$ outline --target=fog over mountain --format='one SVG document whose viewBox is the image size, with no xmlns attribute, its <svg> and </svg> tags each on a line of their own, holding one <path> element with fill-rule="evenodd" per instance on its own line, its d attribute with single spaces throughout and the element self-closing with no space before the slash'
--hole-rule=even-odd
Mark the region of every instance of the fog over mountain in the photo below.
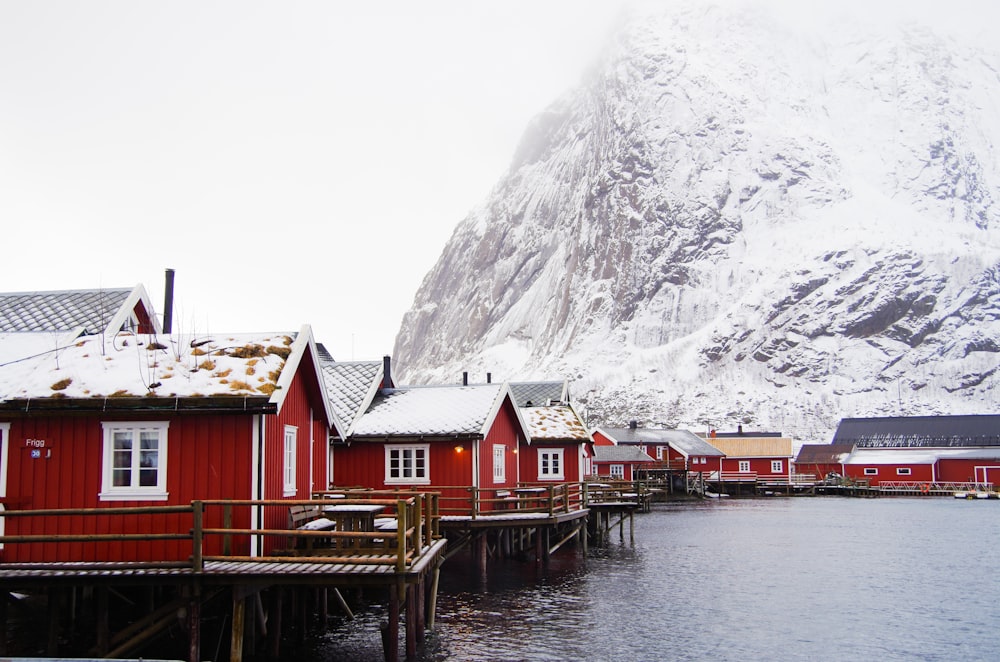
<svg viewBox="0 0 1000 662">
<path fill-rule="evenodd" d="M 401 383 L 455 382 L 465 370 L 473 380 L 569 378 L 575 400 L 595 424 L 641 423 L 693 429 L 744 427 L 784 431 L 803 443 L 827 443 L 842 416 L 994 412 L 1000 348 L 1000 178 L 996 145 L 1000 145 L 1000 56 L 915 24 L 888 30 L 849 24 L 827 25 L 822 33 L 795 31 L 763 13 L 697 5 L 643 14 L 626 21 L 586 80 L 537 116 L 525 135 L 508 172 L 482 204 L 459 224 L 405 316 L 394 346 Z"/>
</svg>

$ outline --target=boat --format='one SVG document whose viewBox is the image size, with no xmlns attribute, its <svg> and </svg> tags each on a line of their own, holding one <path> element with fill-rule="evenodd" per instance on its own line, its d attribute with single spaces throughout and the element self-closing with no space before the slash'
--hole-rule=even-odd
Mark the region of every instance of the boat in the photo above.
<svg viewBox="0 0 1000 662">
<path fill-rule="evenodd" d="M 954 498 L 959 499 L 965 499 L 969 498 L 969 497 L 968 493 L 964 492 L 954 492 L 953 494 Z"/>
</svg>

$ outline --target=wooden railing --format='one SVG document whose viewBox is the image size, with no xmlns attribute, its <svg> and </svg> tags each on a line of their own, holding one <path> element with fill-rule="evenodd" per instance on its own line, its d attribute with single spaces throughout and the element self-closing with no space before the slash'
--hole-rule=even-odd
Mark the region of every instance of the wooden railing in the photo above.
<svg viewBox="0 0 1000 662">
<path fill-rule="evenodd" d="M 434 494 L 383 492 L 361 499 L 352 498 L 296 500 L 206 500 L 175 506 L 18 510 L 0 510 L 0 518 L 44 524 L 44 531 L 0 536 L 7 559 L 22 564 L 45 563 L 48 567 L 86 562 L 89 568 L 122 565 L 121 558 L 138 559 L 126 564 L 131 568 L 187 568 L 199 574 L 209 561 L 234 561 L 284 563 L 335 563 L 365 565 L 392 565 L 402 573 L 439 537 L 437 500 Z M 365 505 L 370 516 L 369 525 L 359 526 L 360 516 L 355 514 L 349 525 L 334 526 L 331 530 L 302 530 L 259 523 L 287 521 L 288 509 L 300 505 L 338 506 Z M 121 554 L 121 545 L 146 545 L 137 553 Z M 344 516 L 320 511 L 339 524 L 349 522 Z M 377 506 L 381 506 L 382 527 L 374 527 Z M 30 530 L 38 526 L 18 526 L 8 521 L 5 530 L 20 528 Z M 182 547 L 167 548 L 165 542 L 175 542 Z M 150 516 L 171 516 L 152 520 Z M 235 525 L 237 519 L 246 524 Z M 150 530 L 137 531 L 140 526 Z"/>
</svg>

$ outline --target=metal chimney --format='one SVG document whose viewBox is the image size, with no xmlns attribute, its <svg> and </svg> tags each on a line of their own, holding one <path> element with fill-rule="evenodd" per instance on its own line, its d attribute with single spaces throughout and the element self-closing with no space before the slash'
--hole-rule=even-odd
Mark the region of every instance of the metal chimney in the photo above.
<svg viewBox="0 0 1000 662">
<path fill-rule="evenodd" d="M 492 382 L 492 376 L 490 372 L 487 372 L 486 375 L 486 380 L 487 384 L 491 384 Z"/>
<path fill-rule="evenodd" d="M 468 383 L 468 372 L 466 371 L 462 373 L 462 385 L 467 387 Z"/>
<path fill-rule="evenodd" d="M 391 359 L 389 355 L 385 355 L 383 358 L 383 369 L 382 388 L 387 389 L 392 388 L 391 375 Z"/>
<path fill-rule="evenodd" d="M 164 314 L 162 327 L 163 333 L 167 334 L 171 333 L 172 327 L 172 317 L 174 290 L 174 269 L 167 268 L 165 272 Z"/>
</svg>

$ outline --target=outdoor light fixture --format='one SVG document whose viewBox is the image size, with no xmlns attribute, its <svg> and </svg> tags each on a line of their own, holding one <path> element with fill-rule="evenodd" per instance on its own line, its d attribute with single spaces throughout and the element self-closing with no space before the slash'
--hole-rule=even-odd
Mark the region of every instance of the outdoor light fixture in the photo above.
<svg viewBox="0 0 1000 662">
<path fill-rule="evenodd" d="M 455 447 L 455 451 L 458 453 L 460 453 L 464 451 L 464 447 L 461 445 L 456 445 Z"/>
</svg>

